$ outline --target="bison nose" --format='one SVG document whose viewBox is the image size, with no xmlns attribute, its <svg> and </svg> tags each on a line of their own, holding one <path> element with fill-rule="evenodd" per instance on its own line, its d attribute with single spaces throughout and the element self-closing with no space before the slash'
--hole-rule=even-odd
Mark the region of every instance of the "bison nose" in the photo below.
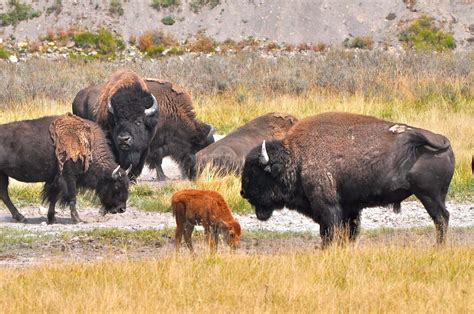
<svg viewBox="0 0 474 314">
<path fill-rule="evenodd" d="M 240 195 L 243 197 L 244 196 L 244 192 L 242 188 L 240 191 Z"/>
<path fill-rule="evenodd" d="M 121 145 L 122 144 L 130 144 L 132 139 L 130 134 L 120 134 L 118 137 L 118 139 Z"/>
<path fill-rule="evenodd" d="M 121 208 L 123 207 L 120 208 L 116 211 L 119 213 L 124 213 L 126 211 L 125 207 Z"/>
</svg>

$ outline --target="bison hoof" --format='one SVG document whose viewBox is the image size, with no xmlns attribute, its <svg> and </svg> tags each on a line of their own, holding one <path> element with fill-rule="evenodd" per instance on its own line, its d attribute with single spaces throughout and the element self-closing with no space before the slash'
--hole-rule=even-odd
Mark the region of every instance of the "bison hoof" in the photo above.
<svg viewBox="0 0 474 314">
<path fill-rule="evenodd" d="M 156 178 L 154 178 L 158 181 L 164 181 L 168 180 L 168 177 L 166 175 L 162 174 L 157 174 Z"/>
<path fill-rule="evenodd" d="M 57 222 L 56 218 L 49 219 L 48 217 L 47 224 L 49 225 L 57 223 Z"/>
<path fill-rule="evenodd" d="M 27 221 L 27 219 L 21 214 L 17 214 L 19 215 L 16 215 L 13 217 L 15 221 L 22 223 L 26 223 Z"/>
</svg>

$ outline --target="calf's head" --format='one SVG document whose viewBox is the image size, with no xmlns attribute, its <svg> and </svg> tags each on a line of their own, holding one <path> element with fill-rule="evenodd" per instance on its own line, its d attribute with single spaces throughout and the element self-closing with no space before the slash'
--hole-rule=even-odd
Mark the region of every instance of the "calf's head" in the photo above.
<svg viewBox="0 0 474 314">
<path fill-rule="evenodd" d="M 243 169 L 242 176 L 241 196 L 248 200 L 255 208 L 258 219 L 264 221 L 269 219 L 272 215 L 274 209 L 282 209 L 285 204 L 285 198 L 287 189 L 284 178 L 285 166 L 288 156 L 282 148 L 281 141 L 274 141 L 267 143 L 264 141 L 261 146 L 254 147 L 246 157 Z"/>
<path fill-rule="evenodd" d="M 107 105 L 108 114 L 107 119 L 110 132 L 119 158 L 119 162 L 121 166 L 127 168 L 131 165 L 135 166 L 139 163 L 142 153 L 147 150 L 155 134 L 157 128 L 159 112 L 157 102 L 154 96 L 149 92 L 144 90 L 138 85 L 133 85 L 118 89 L 108 100 Z"/>
<path fill-rule="evenodd" d="M 238 221 L 234 220 L 234 221 L 226 223 L 223 223 L 223 228 L 224 241 L 233 249 L 234 249 L 238 248 L 240 244 L 241 230 L 240 223 L 239 225 Z"/>
<path fill-rule="evenodd" d="M 126 204 L 128 197 L 129 183 L 129 179 L 128 175 L 131 169 L 131 167 L 125 171 L 118 166 L 117 168 L 110 173 L 106 173 L 99 181 L 96 188 L 96 192 L 100 200 L 103 207 L 102 214 L 110 213 L 114 214 L 117 213 L 121 213 L 125 212 L 126 208 Z"/>
</svg>

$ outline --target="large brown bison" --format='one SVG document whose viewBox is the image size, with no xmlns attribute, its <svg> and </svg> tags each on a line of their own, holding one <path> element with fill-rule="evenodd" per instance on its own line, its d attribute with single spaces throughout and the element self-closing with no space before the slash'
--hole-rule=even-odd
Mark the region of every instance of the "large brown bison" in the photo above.
<svg viewBox="0 0 474 314">
<path fill-rule="evenodd" d="M 160 116 L 157 132 L 151 144 L 147 162 L 152 169 L 156 169 L 157 177 L 160 180 L 167 179 L 162 169 L 161 164 L 164 157 L 169 156 L 179 164 L 184 175 L 189 178 L 194 177 L 195 161 L 195 154 L 210 144 L 214 143 L 214 128 L 210 125 L 197 120 L 190 95 L 177 85 L 166 81 L 149 78 L 144 80 L 150 91 L 156 98 L 159 104 Z"/>
<path fill-rule="evenodd" d="M 324 247 L 333 240 L 335 229 L 341 227 L 349 232 L 349 239 L 354 240 L 359 232 L 361 210 L 367 207 L 393 205 L 398 208 L 402 201 L 413 194 L 420 200 L 435 223 L 438 243 L 445 242 L 449 219 L 449 214 L 445 206 L 445 199 L 454 170 L 454 155 L 448 139 L 432 132 L 402 124 L 397 124 L 372 117 L 347 113 L 325 113 L 301 120 L 292 128 L 284 139 L 268 142 L 254 148 L 246 158 L 242 176 L 242 196 L 255 206 L 257 218 L 262 221 L 270 218 L 274 209 L 288 208 L 293 209 L 311 218 L 320 225 L 320 232 Z"/>
<path fill-rule="evenodd" d="M 195 153 L 201 149 L 214 142 L 213 134 L 214 130 L 211 126 L 197 120 L 195 114 L 190 96 L 180 87 L 172 83 L 156 79 L 144 79 L 145 88 L 157 99 L 159 117 L 155 117 L 158 121 L 157 130 L 149 147 L 149 154 L 145 160 L 140 160 L 139 167 L 134 165 L 134 173 L 138 174 L 142 171 L 143 162 L 146 161 L 152 168 L 156 169 L 158 179 L 161 180 L 167 179 L 161 167 L 162 159 L 166 156 L 170 156 L 179 163 L 181 168 L 187 177 L 192 177 L 195 164 Z M 96 106 L 97 101 L 103 92 L 105 85 L 94 85 L 82 90 L 77 94 L 73 104 L 73 112 L 82 117 L 94 120 L 91 114 Z M 126 95 L 122 94 L 125 99 L 121 102 L 126 102 Z"/>
<path fill-rule="evenodd" d="M 209 165 L 223 174 L 232 172 L 240 173 L 242 169 L 246 156 L 252 148 L 262 143 L 263 140 L 267 140 L 282 139 L 293 125 L 297 122 L 297 118 L 291 115 L 284 113 L 269 113 L 254 119 L 230 133 L 220 140 L 208 146 L 200 151 L 196 154 L 196 163 L 198 171 Z"/>
<path fill-rule="evenodd" d="M 61 203 L 70 205 L 72 222 L 76 223 L 81 221 L 76 210 L 76 195 L 79 188 L 94 189 L 102 204 L 105 212 L 116 213 L 125 212 L 129 184 L 128 173 L 120 168 L 114 160 L 114 156 L 108 146 L 103 132 L 97 124 L 75 117 L 81 121 L 80 128 L 73 130 L 64 135 L 64 131 L 68 128 L 59 126 L 56 133 L 50 130 L 61 117 L 57 116 L 52 116 L 31 120 L 27 120 L 0 125 L 0 197 L 7 206 L 15 220 L 21 222 L 27 221 L 24 217 L 11 202 L 8 192 L 9 177 L 24 182 L 45 182 L 43 193 L 44 200 L 50 203 L 48 213 L 48 223 L 55 223 L 55 204 L 59 199 Z M 79 140 L 75 142 L 68 142 L 71 136 Z M 88 132 L 76 134 L 81 129 Z"/>
<path fill-rule="evenodd" d="M 125 70 L 114 73 L 105 85 L 91 86 L 80 91 L 76 96 L 73 102 L 73 113 L 83 118 L 96 122 L 102 127 L 113 144 L 112 149 L 120 165 L 125 168 L 132 166 L 132 174 L 136 177 L 141 173 L 149 150 L 149 146 L 156 132 L 159 115 L 158 105 L 156 99 L 150 92 L 143 79 L 133 72 Z"/>
<path fill-rule="evenodd" d="M 179 249 L 183 235 L 186 243 L 191 252 L 194 253 L 192 242 L 192 235 L 195 225 L 202 225 L 205 231 L 206 236 L 210 246 L 211 252 L 215 252 L 217 249 L 219 234 L 223 234 L 225 242 L 233 249 L 239 246 L 241 233 L 241 228 L 239 223 L 233 216 L 230 208 L 222 196 L 217 191 L 186 189 L 174 193 L 171 200 L 173 213 L 176 219 L 177 229 L 176 227 L 175 242 L 176 251 L 179 251 Z"/>
</svg>

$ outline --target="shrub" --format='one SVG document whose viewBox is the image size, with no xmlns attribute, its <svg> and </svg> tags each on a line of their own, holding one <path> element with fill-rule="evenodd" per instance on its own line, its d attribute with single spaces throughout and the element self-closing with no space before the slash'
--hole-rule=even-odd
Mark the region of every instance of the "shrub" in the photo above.
<svg viewBox="0 0 474 314">
<path fill-rule="evenodd" d="M 151 32 L 149 31 L 145 31 L 138 39 L 138 47 L 140 51 L 144 52 L 150 47 L 153 45 L 153 37 Z"/>
<path fill-rule="evenodd" d="M 172 25 L 176 22 L 175 21 L 174 17 L 170 16 L 166 16 L 162 18 L 161 21 L 164 25 Z"/>
<path fill-rule="evenodd" d="M 32 19 L 40 16 L 41 12 L 33 10 L 32 6 L 30 5 L 20 3 L 18 0 L 9 0 L 8 4 L 11 10 L 6 13 L 0 14 L 0 26 L 17 25 L 20 21 Z"/>
<path fill-rule="evenodd" d="M 312 50 L 316 52 L 322 52 L 326 50 L 327 49 L 327 45 L 324 43 L 320 43 L 322 42 L 314 44 L 312 46 Z"/>
<path fill-rule="evenodd" d="M 165 48 L 163 45 L 157 44 L 159 45 L 153 45 L 149 47 L 146 51 L 147 55 L 151 57 L 154 57 L 161 56 L 162 52 L 166 49 Z"/>
<path fill-rule="evenodd" d="M 109 13 L 112 15 L 116 15 L 121 16 L 124 14 L 124 10 L 122 6 L 121 0 L 111 0 L 110 6 L 109 9 Z"/>
<path fill-rule="evenodd" d="M 154 9 L 159 10 L 162 8 L 174 7 L 179 5 L 181 1 L 177 0 L 152 0 L 152 4 L 151 5 Z"/>
<path fill-rule="evenodd" d="M 115 54 L 116 50 L 124 50 L 125 46 L 122 40 L 116 37 L 113 33 L 106 29 L 102 29 L 97 33 L 87 32 L 81 32 L 74 35 L 73 39 L 77 47 L 84 48 L 94 49 L 98 50 L 98 53 L 102 55 L 110 55 Z"/>
<path fill-rule="evenodd" d="M 171 35 L 160 31 L 145 31 L 138 39 L 138 47 L 140 51 L 145 52 L 153 45 L 161 45 L 166 48 L 167 47 L 179 46 L 179 42 Z"/>
<path fill-rule="evenodd" d="M 440 30 L 435 24 L 435 19 L 427 15 L 423 15 L 413 21 L 409 27 L 400 33 L 399 39 L 406 48 L 418 50 L 442 51 L 456 48 L 456 43 L 452 34 Z"/>
<path fill-rule="evenodd" d="M 220 0 L 191 0 L 190 5 L 191 10 L 195 13 L 197 13 L 205 6 L 209 6 L 211 10 L 212 9 L 218 5 L 220 4 Z"/>
<path fill-rule="evenodd" d="M 49 15 L 53 13 L 56 15 L 58 15 L 61 13 L 62 9 L 62 0 L 55 0 L 55 3 L 51 6 L 46 9 L 46 14 Z"/>
<path fill-rule="evenodd" d="M 0 59 L 8 59 L 6 58 L 10 57 L 11 53 L 5 48 L 1 46 L 0 47 Z"/>
<path fill-rule="evenodd" d="M 195 40 L 191 42 L 187 45 L 187 47 L 190 51 L 207 53 L 214 52 L 215 48 L 216 45 L 214 41 L 203 33 L 199 33 L 195 36 Z"/>
<path fill-rule="evenodd" d="M 367 49 L 371 50 L 373 47 L 373 40 L 371 37 L 365 36 L 357 36 L 351 39 L 347 38 L 344 41 L 344 47 L 349 48 Z"/>
</svg>

